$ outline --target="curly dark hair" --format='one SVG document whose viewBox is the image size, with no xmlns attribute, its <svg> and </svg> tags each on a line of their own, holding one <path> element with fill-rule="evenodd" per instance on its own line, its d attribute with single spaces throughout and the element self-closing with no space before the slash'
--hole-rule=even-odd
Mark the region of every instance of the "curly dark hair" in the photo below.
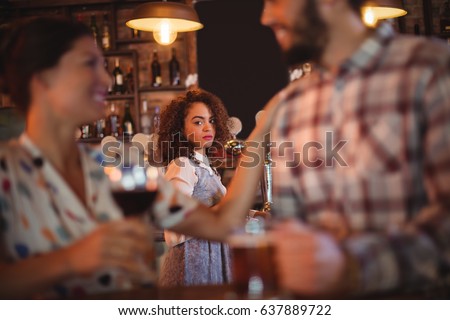
<svg viewBox="0 0 450 320">
<path fill-rule="evenodd" d="M 220 149 L 231 137 L 227 124 L 229 116 L 223 103 L 218 97 L 211 93 L 204 90 L 189 90 L 186 94 L 178 97 L 169 104 L 161 113 L 158 143 L 158 147 L 164 164 L 167 165 L 171 161 L 179 157 L 190 157 L 194 151 L 194 145 L 188 141 L 184 134 L 184 122 L 189 109 L 193 103 L 200 102 L 204 103 L 208 108 L 215 120 L 215 138 L 213 144 L 205 151 L 208 156 L 210 151 Z"/>
</svg>

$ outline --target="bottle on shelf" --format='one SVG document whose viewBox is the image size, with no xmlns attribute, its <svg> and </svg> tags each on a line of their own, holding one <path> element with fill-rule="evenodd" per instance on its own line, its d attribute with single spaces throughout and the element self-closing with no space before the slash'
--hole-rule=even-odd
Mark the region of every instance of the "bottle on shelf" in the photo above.
<svg viewBox="0 0 450 320">
<path fill-rule="evenodd" d="M 152 79 L 152 86 L 155 87 L 159 87 L 162 85 L 161 68 L 160 64 L 158 60 L 158 54 L 156 49 L 154 49 L 153 54 L 153 60 L 151 65 Z"/>
<path fill-rule="evenodd" d="M 172 47 L 172 57 L 169 63 L 170 79 L 170 85 L 175 86 L 179 86 L 181 81 L 180 76 L 180 66 L 178 61 L 176 57 L 176 49 Z"/>
<path fill-rule="evenodd" d="M 447 1 L 443 2 L 440 8 L 439 16 L 440 24 L 440 29 L 441 35 L 447 39 L 447 42 L 450 47 L 450 0 L 445 0 Z"/>
<path fill-rule="evenodd" d="M 153 110 L 152 121 L 152 133 L 156 133 L 156 135 L 159 131 L 160 123 L 160 107 L 158 106 L 154 106 Z"/>
<path fill-rule="evenodd" d="M 113 71 L 113 78 L 114 82 L 113 87 L 113 93 L 116 94 L 122 94 L 125 92 L 124 79 L 123 73 L 120 67 L 120 65 L 119 58 L 115 58 L 115 67 Z"/>
<path fill-rule="evenodd" d="M 420 30 L 420 23 L 418 19 L 416 19 L 413 27 L 414 31 L 415 36 L 416 35 L 420 35 L 421 31 Z"/>
<path fill-rule="evenodd" d="M 88 124 L 85 124 L 80 127 L 81 133 L 81 139 L 87 139 L 92 137 L 92 125 Z"/>
<path fill-rule="evenodd" d="M 126 101 L 124 115 L 122 123 L 122 131 L 125 138 L 131 138 L 135 132 L 135 126 L 131 113 L 130 108 L 130 104 Z"/>
<path fill-rule="evenodd" d="M 92 32 L 92 34 L 94 38 L 96 46 L 99 47 L 99 33 L 95 14 L 92 14 L 90 18 L 90 28 Z"/>
<path fill-rule="evenodd" d="M 107 130 L 106 130 L 109 135 L 116 137 L 116 138 L 120 136 L 120 119 L 118 114 L 114 103 L 111 103 L 110 110 L 110 112 L 107 118 L 106 127 L 107 125 Z"/>
<path fill-rule="evenodd" d="M 133 74 L 133 68 L 134 67 L 130 66 L 128 67 L 128 71 L 125 77 L 125 79 L 126 93 L 131 94 L 133 94 L 135 89 L 134 79 Z"/>
<path fill-rule="evenodd" d="M 111 49 L 110 27 L 109 24 L 108 15 L 105 13 L 103 16 L 102 35 L 102 49 L 106 51 Z"/>
<path fill-rule="evenodd" d="M 152 121 L 150 113 L 148 109 L 148 104 L 146 100 L 145 99 L 142 103 L 142 109 L 140 117 L 140 121 L 142 133 L 147 134 L 151 134 L 152 132 Z"/>
<path fill-rule="evenodd" d="M 104 138 L 106 134 L 106 122 L 104 118 L 100 119 L 95 122 L 95 137 L 98 138 Z"/>
</svg>

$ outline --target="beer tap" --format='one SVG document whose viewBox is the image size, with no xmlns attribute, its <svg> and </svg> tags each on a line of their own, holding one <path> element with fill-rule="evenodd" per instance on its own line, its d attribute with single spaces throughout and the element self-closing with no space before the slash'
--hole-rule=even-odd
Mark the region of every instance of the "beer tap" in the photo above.
<svg viewBox="0 0 450 320">
<path fill-rule="evenodd" d="M 272 201 L 272 161 L 270 151 L 271 144 L 270 133 L 265 136 L 264 142 L 264 146 L 265 152 L 263 175 L 261 179 L 261 192 L 263 200 L 263 207 L 261 211 L 268 213 L 270 213 L 271 209 Z M 255 116 L 256 123 L 258 120 L 265 111 L 261 110 Z"/>
<path fill-rule="evenodd" d="M 242 151 L 245 146 L 245 142 L 243 140 L 237 139 L 237 135 L 241 132 L 242 128 L 242 123 L 239 118 L 235 117 L 230 117 L 228 120 L 227 125 L 230 132 L 232 136 L 232 139 L 228 141 L 225 145 L 225 149 L 227 153 L 232 155 L 235 156 L 239 156 L 242 152 Z"/>
<path fill-rule="evenodd" d="M 261 187 L 261 191 L 263 202 L 263 207 L 261 211 L 269 214 L 271 210 L 272 200 L 272 161 L 270 153 L 270 148 L 271 144 L 270 139 L 270 134 L 267 134 L 264 140 L 264 145 L 265 151 L 263 177 L 262 175 L 260 183 Z M 232 135 L 232 139 L 225 144 L 225 148 L 226 152 L 234 156 L 239 156 L 245 146 L 245 142 L 242 140 L 236 138 L 237 134 L 239 134 L 242 129 L 242 123 L 238 118 L 234 117 L 230 117 L 227 125 L 229 130 Z M 256 114 L 255 119 L 257 123 L 259 118 L 263 113 L 263 109 Z"/>
</svg>

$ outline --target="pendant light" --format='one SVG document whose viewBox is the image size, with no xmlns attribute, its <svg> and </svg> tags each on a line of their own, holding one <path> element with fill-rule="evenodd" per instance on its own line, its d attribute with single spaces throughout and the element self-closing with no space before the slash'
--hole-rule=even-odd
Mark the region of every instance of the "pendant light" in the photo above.
<svg viewBox="0 0 450 320">
<path fill-rule="evenodd" d="M 184 32 L 195 31 L 203 28 L 203 24 L 200 23 L 199 18 L 194 8 L 186 4 L 166 1 L 159 1 L 141 4 L 134 9 L 130 20 L 126 21 L 126 25 L 131 28 L 143 31 L 153 32 L 153 35 L 156 42 L 162 45 L 168 45 L 174 42 L 176 39 L 178 32 Z"/>
<path fill-rule="evenodd" d="M 407 14 L 407 10 L 404 10 L 401 0 L 377 0 L 373 1 L 366 1 L 362 8 L 363 19 L 366 25 L 371 26 L 375 26 L 379 20 L 394 18 L 402 16 Z"/>
</svg>

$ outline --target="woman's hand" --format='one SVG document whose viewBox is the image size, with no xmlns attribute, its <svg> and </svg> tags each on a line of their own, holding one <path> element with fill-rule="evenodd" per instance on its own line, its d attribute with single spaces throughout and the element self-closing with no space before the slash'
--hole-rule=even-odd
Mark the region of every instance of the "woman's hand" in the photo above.
<svg viewBox="0 0 450 320">
<path fill-rule="evenodd" d="M 96 229 L 89 235 L 66 249 L 66 259 L 68 267 L 74 276 L 81 275 L 89 275 L 98 270 L 109 267 L 116 267 L 126 271 L 132 278 L 141 278 L 147 276 L 150 270 L 143 265 L 142 258 L 153 254 L 151 231 L 150 227 L 138 219 L 127 219 L 103 224 Z"/>
<path fill-rule="evenodd" d="M 49 288 L 53 285 L 77 276 L 87 276 L 105 268 L 114 267 L 122 269 L 132 279 L 140 280 L 152 278 L 153 274 L 149 268 L 143 264 L 143 257 L 153 254 L 153 250 L 150 227 L 139 220 L 128 219 L 103 224 L 99 226 L 90 234 L 66 248 L 48 253 L 31 257 L 12 264 L 0 263 L 0 298 L 28 298 Z"/>
</svg>

